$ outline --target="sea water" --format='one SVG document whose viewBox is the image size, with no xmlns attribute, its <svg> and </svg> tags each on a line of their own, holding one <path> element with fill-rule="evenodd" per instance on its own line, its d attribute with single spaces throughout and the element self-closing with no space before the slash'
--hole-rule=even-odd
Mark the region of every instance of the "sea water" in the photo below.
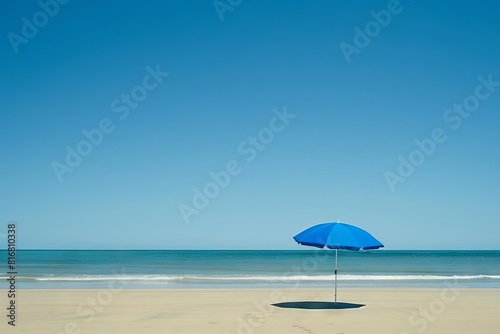
<svg viewBox="0 0 500 334">
<path fill-rule="evenodd" d="M 150 288 L 160 289 L 197 288 L 322 288 L 333 287 L 335 260 L 335 251 L 318 249 L 298 251 L 262 250 L 117 250 L 110 251 L 94 250 L 19 250 L 16 255 L 17 289 L 72 288 L 127 288 L 131 289 Z M 439 288 L 449 284 L 466 288 L 500 288 L 500 251 L 403 251 L 378 250 L 363 252 L 338 251 L 338 284 L 343 288 L 383 288 L 394 287 L 417 288 Z M 7 252 L 0 251 L 0 288 L 7 289 Z"/>
</svg>

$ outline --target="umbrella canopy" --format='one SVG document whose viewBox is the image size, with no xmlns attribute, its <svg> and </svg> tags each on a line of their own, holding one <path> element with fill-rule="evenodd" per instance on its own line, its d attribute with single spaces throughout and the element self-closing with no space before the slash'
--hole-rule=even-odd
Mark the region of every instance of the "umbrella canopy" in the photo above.
<svg viewBox="0 0 500 334">
<path fill-rule="evenodd" d="M 337 301 L 337 250 L 340 249 L 355 251 L 377 249 L 385 246 L 365 230 L 349 224 L 337 222 L 338 223 L 325 223 L 316 225 L 309 228 L 296 235 L 293 237 L 295 241 L 302 245 L 311 246 L 321 248 L 328 247 L 326 248 L 335 249 L 335 304 Z"/>
<path fill-rule="evenodd" d="M 366 231 L 353 225 L 338 222 L 336 223 L 324 223 L 313 226 L 305 230 L 293 237 L 295 241 L 302 245 L 311 246 L 322 248 L 326 247 L 332 249 L 343 249 L 355 251 L 362 250 L 377 249 L 385 246 L 383 244 Z"/>
</svg>

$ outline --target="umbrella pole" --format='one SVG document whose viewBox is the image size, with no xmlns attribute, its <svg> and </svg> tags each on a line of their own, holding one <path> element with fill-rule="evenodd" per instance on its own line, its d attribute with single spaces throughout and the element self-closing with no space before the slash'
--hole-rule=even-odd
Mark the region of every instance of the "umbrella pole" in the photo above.
<svg viewBox="0 0 500 334">
<path fill-rule="evenodd" d="M 336 248 L 335 250 L 335 305 L 337 302 L 337 254 L 338 250 Z"/>
</svg>

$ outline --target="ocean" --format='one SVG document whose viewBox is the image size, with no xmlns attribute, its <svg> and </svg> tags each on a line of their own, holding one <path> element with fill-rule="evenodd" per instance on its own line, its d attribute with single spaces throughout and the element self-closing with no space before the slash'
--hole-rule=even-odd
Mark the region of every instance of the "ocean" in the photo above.
<svg viewBox="0 0 500 334">
<path fill-rule="evenodd" d="M 18 289 L 54 289 L 97 288 L 156 289 L 267 288 L 328 288 L 333 286 L 335 257 L 333 250 L 318 250 L 297 251 L 261 250 L 216 251 L 186 250 L 135 250 L 113 251 L 91 250 L 19 250 L 16 255 L 16 283 Z M 451 283 L 464 288 L 500 288 L 500 251 L 404 251 L 377 250 L 364 252 L 338 251 L 338 288 L 386 288 L 390 287 L 423 288 L 441 287 Z M 0 289 L 8 289 L 7 251 L 0 251 Z"/>
</svg>

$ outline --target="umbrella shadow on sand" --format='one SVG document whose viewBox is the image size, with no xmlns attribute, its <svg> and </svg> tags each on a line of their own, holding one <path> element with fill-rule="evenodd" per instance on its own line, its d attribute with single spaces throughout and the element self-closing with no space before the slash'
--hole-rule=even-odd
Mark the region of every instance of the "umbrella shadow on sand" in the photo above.
<svg viewBox="0 0 500 334">
<path fill-rule="evenodd" d="M 306 309 L 312 309 L 310 310 L 319 309 L 350 309 L 359 308 L 367 306 L 363 304 L 347 303 L 341 302 L 333 303 L 335 302 L 312 301 L 298 301 L 296 302 L 285 302 L 272 304 L 272 306 L 283 308 Z"/>
</svg>

